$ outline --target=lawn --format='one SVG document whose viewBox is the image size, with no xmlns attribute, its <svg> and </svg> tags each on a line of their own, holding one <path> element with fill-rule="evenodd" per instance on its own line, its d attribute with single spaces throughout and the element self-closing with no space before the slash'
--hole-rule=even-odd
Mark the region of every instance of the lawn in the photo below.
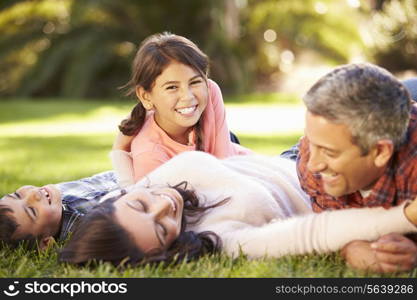
<svg viewBox="0 0 417 300">
<path fill-rule="evenodd" d="M 39 185 L 77 179 L 112 168 L 108 156 L 118 123 L 129 111 L 132 104 L 118 101 L 46 100 L 38 101 L 16 100 L 0 102 L 0 177 L 0 194 L 11 192 L 20 186 L 26 184 Z M 92 267 L 77 267 L 57 263 L 56 251 L 61 245 L 57 245 L 43 253 L 21 249 L 14 250 L 4 249 L 0 250 L 0 277 L 365 277 L 377 277 L 381 275 L 357 272 L 345 266 L 339 254 L 319 255 L 290 256 L 279 259 L 266 259 L 250 261 L 243 257 L 232 259 L 219 255 L 206 257 L 194 262 L 175 265 L 162 265 L 120 269 L 104 264 Z M 293 145 L 299 138 L 301 132 L 266 134 L 243 134 L 237 128 L 232 130 L 239 136 L 241 144 L 260 153 L 271 155 L 277 154 Z M 417 269 L 411 272 L 396 274 L 395 277 L 417 277 Z"/>
</svg>

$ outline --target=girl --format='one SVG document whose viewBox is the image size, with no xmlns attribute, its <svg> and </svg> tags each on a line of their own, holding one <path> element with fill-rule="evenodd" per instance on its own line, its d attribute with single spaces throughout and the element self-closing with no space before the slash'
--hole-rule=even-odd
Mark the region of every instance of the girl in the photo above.
<svg viewBox="0 0 417 300">
<path fill-rule="evenodd" d="M 125 195 L 106 201 L 88 213 L 60 255 L 60 260 L 75 263 L 83 263 L 93 259 L 109 261 L 117 265 L 123 261 L 134 264 L 149 261 L 170 261 L 176 257 L 180 260 L 186 257 L 190 259 L 219 250 L 233 257 L 243 253 L 250 258 L 277 257 L 285 255 L 317 252 L 322 253 L 339 250 L 346 244 L 354 240 L 373 241 L 386 234 L 393 232 L 402 233 L 417 232 L 417 200 L 390 209 L 372 208 L 349 209 L 313 214 L 307 195 L 300 188 L 293 161 L 280 157 L 268 158 L 250 155 L 236 156 L 221 160 L 202 152 L 187 152 L 179 155 L 149 174 Z M 177 184 L 185 180 L 189 185 Z"/>
<path fill-rule="evenodd" d="M 128 118 L 123 121 L 119 127 L 121 132 L 116 139 L 111 155 L 114 167 L 119 176 L 120 186 L 127 186 L 132 184 L 157 167 L 181 152 L 196 150 L 204 151 L 221 158 L 239 154 L 249 154 L 249 150 L 231 142 L 225 116 L 225 110 L 220 89 L 215 82 L 207 78 L 208 70 L 208 58 L 194 43 L 183 37 L 167 33 L 152 35 L 142 42 L 133 63 L 133 75 L 127 85 L 130 89 L 129 94 L 136 94 L 139 101 Z M 131 157 L 127 153 L 131 149 Z"/>
</svg>

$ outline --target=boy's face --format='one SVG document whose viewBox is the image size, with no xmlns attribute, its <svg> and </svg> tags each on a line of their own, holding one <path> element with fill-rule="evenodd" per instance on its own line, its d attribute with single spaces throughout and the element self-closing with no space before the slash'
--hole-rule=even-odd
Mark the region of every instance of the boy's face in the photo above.
<svg viewBox="0 0 417 300">
<path fill-rule="evenodd" d="M 10 214 L 15 218 L 18 226 L 11 239 L 20 239 L 29 234 L 35 237 L 40 238 L 57 235 L 60 227 L 62 214 L 62 201 L 60 191 L 53 185 L 48 185 L 43 187 L 23 186 L 18 189 L 14 193 L 6 195 L 0 200 L 0 204 L 5 205 L 14 211 Z"/>
</svg>

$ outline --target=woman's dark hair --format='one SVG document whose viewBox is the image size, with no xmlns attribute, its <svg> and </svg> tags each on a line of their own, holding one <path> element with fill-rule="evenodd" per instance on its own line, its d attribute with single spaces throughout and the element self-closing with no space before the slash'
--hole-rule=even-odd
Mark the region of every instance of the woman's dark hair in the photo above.
<svg viewBox="0 0 417 300">
<path fill-rule="evenodd" d="M 134 95 L 138 86 L 149 92 L 152 90 L 155 80 L 172 61 L 175 61 L 188 66 L 195 70 L 202 75 L 204 79 L 207 78 L 209 65 L 208 57 L 191 41 L 181 36 L 165 32 L 161 34 L 156 34 L 149 37 L 142 42 L 133 62 L 132 67 L 132 75 L 130 81 L 124 86 L 128 88 L 128 95 Z M 132 110 L 130 117 L 122 121 L 118 129 L 125 135 L 131 136 L 137 134 L 143 126 L 147 112 L 140 101 Z M 203 150 L 202 126 L 203 114 L 195 126 L 196 130 L 196 150 Z"/>
<path fill-rule="evenodd" d="M 115 213 L 114 202 L 120 198 L 120 196 L 109 199 L 86 214 L 83 219 L 79 224 L 67 244 L 59 253 L 59 261 L 79 264 L 83 264 L 93 260 L 100 261 L 107 261 L 117 266 L 125 264 L 134 265 L 139 264 L 161 262 L 177 262 L 187 259 L 187 261 L 197 258 L 205 254 L 218 252 L 221 248 L 221 240 L 214 232 L 206 231 L 199 233 L 189 231 L 185 231 L 187 224 L 198 222 L 207 209 L 216 207 L 225 203 L 229 199 L 225 199 L 209 206 L 199 207 L 199 200 L 194 191 L 187 189 L 187 183 L 183 182 L 173 187 L 181 194 L 184 200 L 184 210 L 181 227 L 181 231 L 177 239 L 171 244 L 167 250 L 149 253 L 145 253 L 137 247 L 132 236 L 115 220 L 114 211 Z M 192 221 L 186 220 L 186 218 L 192 219 Z"/>
</svg>

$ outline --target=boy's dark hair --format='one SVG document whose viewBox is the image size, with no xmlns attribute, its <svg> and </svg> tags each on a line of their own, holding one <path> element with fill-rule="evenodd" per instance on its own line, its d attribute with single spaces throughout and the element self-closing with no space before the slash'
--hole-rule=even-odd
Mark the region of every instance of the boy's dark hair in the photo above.
<svg viewBox="0 0 417 300">
<path fill-rule="evenodd" d="M 0 242 L 9 246 L 15 248 L 20 245 L 24 245 L 26 247 L 30 248 L 34 248 L 37 244 L 37 240 L 35 236 L 29 234 L 18 238 L 14 240 L 12 237 L 16 231 L 19 225 L 13 215 L 13 210 L 7 206 L 0 204 Z"/>
</svg>

